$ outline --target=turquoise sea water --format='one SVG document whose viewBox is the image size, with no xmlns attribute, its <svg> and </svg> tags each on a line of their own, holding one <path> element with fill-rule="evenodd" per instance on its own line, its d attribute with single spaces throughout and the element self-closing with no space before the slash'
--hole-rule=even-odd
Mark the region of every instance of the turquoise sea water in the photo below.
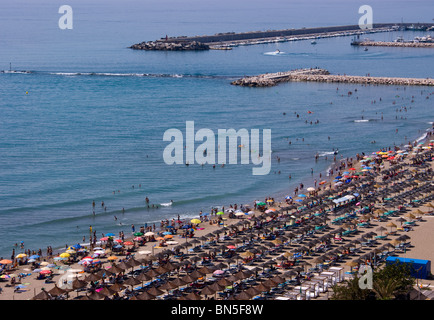
<svg viewBox="0 0 434 320">
<path fill-rule="evenodd" d="M 289 83 L 270 88 L 247 88 L 231 86 L 231 80 L 247 75 L 318 66 L 336 74 L 415 77 L 433 77 L 434 49 L 424 49 L 371 47 L 368 51 L 350 46 L 351 36 L 317 40 L 317 45 L 302 41 L 240 47 L 230 51 L 184 52 L 146 52 L 127 49 L 133 43 L 157 39 L 164 36 L 211 34 L 220 32 L 277 29 L 358 23 L 358 1 L 267 2 L 151 1 L 74 1 L 74 30 L 60 30 L 57 25 L 60 1 L 15 1 L 0 5 L 0 70 L 25 70 L 29 73 L 0 73 L 0 256 L 9 257 L 14 244 L 23 240 L 27 248 L 44 250 L 48 244 L 56 248 L 82 241 L 91 224 L 98 234 L 123 231 L 129 233 L 131 224 L 158 223 L 164 218 L 197 216 L 199 211 L 208 212 L 212 207 L 233 204 L 245 204 L 269 196 L 283 197 L 303 180 L 307 187 L 332 164 L 332 150 L 338 148 L 339 156 L 348 157 L 422 137 L 433 118 L 432 88 L 305 83 Z M 196 129 L 272 129 L 272 165 L 270 175 L 252 176 L 252 165 L 200 166 L 168 165 L 163 162 L 163 150 L 169 143 L 162 140 L 166 129 L 175 128 L 185 133 L 185 121 L 194 121 Z M 373 5 L 374 20 L 380 22 L 410 22 L 431 21 L 432 4 L 428 1 L 407 3 L 403 1 L 383 2 Z M 370 33 L 369 38 L 389 41 L 401 36 L 410 39 L 427 33 L 419 32 Z M 145 196 L 160 209 L 147 208 Z M 285 53 L 277 56 L 266 54 L 277 49 Z M 160 206 L 171 201 L 173 206 Z M 319 162 L 313 159 L 318 152 Z M 96 203 L 94 216 L 92 202 Z"/>
</svg>

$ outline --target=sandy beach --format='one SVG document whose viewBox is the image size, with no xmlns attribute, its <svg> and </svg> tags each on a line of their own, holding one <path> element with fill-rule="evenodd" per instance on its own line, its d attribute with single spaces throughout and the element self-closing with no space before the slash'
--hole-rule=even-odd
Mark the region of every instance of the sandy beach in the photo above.
<svg viewBox="0 0 434 320">
<path fill-rule="evenodd" d="M 433 211 L 434 200 L 421 203 L 404 200 L 412 206 L 399 206 L 386 201 L 387 196 L 373 200 L 368 197 L 369 191 L 360 201 L 359 205 L 353 204 L 348 210 L 359 210 L 362 206 L 370 205 L 371 215 L 368 219 L 370 225 L 363 227 L 362 212 L 358 213 L 357 223 L 350 221 L 347 225 L 339 223 L 334 223 L 337 217 L 343 216 L 347 210 L 336 212 L 322 210 L 318 207 L 312 207 L 309 215 L 312 219 L 314 212 L 321 213 L 320 217 L 326 214 L 325 219 L 318 218 L 319 222 L 313 224 L 306 219 L 303 223 L 307 226 L 321 226 L 326 228 L 314 232 L 311 238 L 307 237 L 299 243 L 282 240 L 277 251 L 272 245 L 262 261 L 274 261 L 278 275 L 282 276 L 293 267 L 279 268 L 279 260 L 283 253 L 293 254 L 300 245 L 307 245 L 310 249 L 322 243 L 323 237 L 337 233 L 342 234 L 343 242 L 338 242 L 329 236 L 331 249 L 338 249 L 339 245 L 353 244 L 357 250 L 350 255 L 350 259 L 355 259 L 376 249 L 386 246 L 394 239 L 403 235 L 410 237 L 411 245 L 397 254 L 408 258 L 423 259 L 434 261 L 434 232 L 434 215 L 430 215 Z M 225 227 L 229 240 L 220 239 L 221 244 L 234 244 L 237 233 L 249 235 L 247 226 L 252 226 L 259 220 L 267 224 L 273 230 L 273 222 L 288 221 L 290 216 L 296 215 L 296 218 L 303 220 L 302 216 L 307 214 L 298 208 L 297 202 L 288 205 L 283 198 L 277 201 L 262 211 L 255 209 L 248 215 L 233 216 L 231 219 L 226 211 L 223 215 L 212 215 L 208 218 L 215 222 L 219 217 L 223 217 L 223 225 L 206 221 L 199 223 L 192 239 L 182 237 L 183 229 L 179 229 L 179 233 L 170 238 L 173 243 L 160 248 L 159 242 L 151 242 L 138 246 L 131 253 L 132 258 L 142 264 L 120 273 L 127 275 L 132 270 L 139 270 L 147 266 L 145 262 L 148 257 L 153 256 L 187 242 L 197 240 L 195 245 L 204 244 L 204 236 L 211 240 L 216 231 Z M 83 264 L 76 263 L 66 264 L 62 261 L 55 261 L 56 254 L 52 259 L 47 260 L 42 257 L 38 262 L 45 262 L 45 266 L 39 268 L 50 270 L 53 276 L 52 281 L 47 283 L 44 279 L 38 279 L 39 272 L 33 272 L 30 263 L 10 269 L 13 265 L 9 263 L 3 264 L 6 268 L 2 274 L 0 300 L 25 300 L 32 299 L 44 290 L 49 293 L 56 286 L 63 287 L 65 279 L 72 281 L 65 275 L 73 275 L 72 279 L 87 279 L 91 273 L 85 272 Z M 429 187 L 431 180 L 423 181 L 423 177 L 432 177 L 433 162 L 424 162 L 425 166 L 418 166 L 413 163 L 417 157 L 412 149 L 408 154 L 382 163 L 380 173 L 375 175 L 368 179 L 370 191 L 378 192 L 384 188 L 399 184 L 412 176 L 416 178 L 415 187 L 424 185 Z M 357 185 L 349 184 L 351 193 L 335 186 L 332 177 L 336 175 L 337 169 L 334 174 L 312 194 L 306 191 L 309 185 L 298 191 L 309 194 L 308 199 L 301 203 L 305 205 L 314 200 L 327 198 L 326 192 L 330 190 L 335 194 L 348 194 L 355 193 Z M 101 269 L 108 270 L 112 265 L 116 265 L 127 257 L 105 248 L 104 256 L 99 257 Z M 361 246 L 360 242 L 353 241 L 373 231 L 376 235 L 388 235 L 385 239 L 377 238 L 375 245 L 366 248 Z M 430 144 L 431 134 L 429 134 L 423 146 L 415 143 L 418 149 L 418 155 L 423 154 L 425 159 L 432 159 L 432 151 Z M 315 267 L 316 263 L 314 259 L 321 255 L 317 253 L 304 255 L 297 262 L 306 262 L 300 266 Z M 384 175 L 390 168 L 398 172 L 406 170 L 396 181 L 383 180 Z M 235 263 L 248 269 L 256 267 L 263 268 L 267 265 L 261 262 L 250 264 L 241 259 Z M 343 268 L 346 277 L 352 277 L 348 273 L 352 268 L 343 261 L 339 261 L 332 266 Z M 73 289 L 68 295 L 70 299 L 84 297 L 91 293 L 84 291 L 75 292 Z M 354 156 L 353 162 L 348 164 L 353 166 L 354 172 L 361 172 L 363 161 L 357 161 Z M 379 217 L 378 209 L 395 210 L 395 213 L 383 219 Z M 204 257 L 188 249 L 194 247 L 192 245 L 180 251 L 189 253 L 185 258 L 190 259 L 194 256 Z M 403 221 L 398 220 L 413 221 L 411 228 L 406 232 L 401 228 Z M 357 229 L 357 233 L 343 236 L 342 232 L 336 229 Z M 183 259 L 178 259 L 172 254 L 167 262 L 179 264 Z M 216 255 L 212 261 L 213 265 L 221 262 L 225 263 L 225 259 Z M 425 287 L 434 285 L 434 280 L 423 280 L 422 283 Z M 331 290 L 327 292 L 322 292 L 315 298 L 326 299 Z M 395 195 L 410 190 L 410 185 L 400 191 L 395 191 Z M 321 278 L 319 272 L 313 271 L 313 278 Z M 134 240 L 131 234 L 126 236 L 125 242 Z M 87 252 L 80 257 L 92 255 L 95 249 Z M 208 248 L 200 251 L 206 255 L 212 251 Z M 235 242 L 235 247 L 244 244 L 245 240 Z M 432 190 L 428 189 L 424 197 L 432 195 Z M 287 229 L 291 232 L 285 231 L 284 236 L 288 237 L 293 229 Z M 421 197 L 422 193 L 413 195 L 414 199 Z M 125 293 L 121 290 L 118 294 L 121 298 Z M 257 234 L 259 242 L 266 244 Z M 313 246 L 310 242 L 312 239 L 317 240 Z M 329 208 L 333 208 L 333 203 L 329 201 Z M 158 267 L 156 263 L 158 259 L 154 259 L 154 267 Z M 242 257 L 247 250 L 239 252 Z M 104 286 L 114 284 L 106 281 Z M 378 231 L 378 227 L 384 227 L 383 231 Z M 397 227 L 390 227 L 391 221 Z M 15 283 L 11 283 L 11 278 L 15 278 Z M 264 231 L 263 235 L 271 233 Z M 49 262 L 52 267 L 46 267 Z M 18 279 L 20 274 L 25 276 Z M 233 230 L 230 226 L 237 226 Z M 116 256 L 110 260 L 106 258 Z M 394 252 L 391 248 L 388 253 Z M 285 296 L 281 294 L 274 297 Z M 409 216 L 412 212 L 413 218 Z M 360 155 L 359 160 L 363 159 Z"/>
</svg>

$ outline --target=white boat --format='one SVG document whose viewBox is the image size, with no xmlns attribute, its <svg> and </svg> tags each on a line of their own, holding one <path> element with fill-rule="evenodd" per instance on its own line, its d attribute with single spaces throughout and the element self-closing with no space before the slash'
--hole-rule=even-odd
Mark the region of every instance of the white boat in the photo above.
<svg viewBox="0 0 434 320">
<path fill-rule="evenodd" d="M 318 43 L 314 40 L 310 43 L 313 45 L 317 44 Z"/>
</svg>

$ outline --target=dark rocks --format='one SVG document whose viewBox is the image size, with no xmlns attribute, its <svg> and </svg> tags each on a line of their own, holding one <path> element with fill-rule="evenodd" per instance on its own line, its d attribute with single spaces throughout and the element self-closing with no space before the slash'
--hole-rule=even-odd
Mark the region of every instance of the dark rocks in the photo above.
<svg viewBox="0 0 434 320">
<path fill-rule="evenodd" d="M 196 41 L 184 42 L 179 42 L 157 41 L 150 41 L 148 42 L 144 42 L 137 44 L 133 45 L 129 48 L 139 50 L 145 50 L 168 51 L 189 51 L 206 50 L 210 50 L 209 46 L 202 43 Z"/>
</svg>

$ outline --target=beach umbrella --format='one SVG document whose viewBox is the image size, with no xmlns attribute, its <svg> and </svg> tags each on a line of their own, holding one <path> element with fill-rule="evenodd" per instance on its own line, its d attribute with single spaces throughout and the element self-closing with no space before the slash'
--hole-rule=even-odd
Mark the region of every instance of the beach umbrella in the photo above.
<svg viewBox="0 0 434 320">
<path fill-rule="evenodd" d="M 198 270 L 199 273 L 204 274 L 210 274 L 214 272 L 215 270 L 216 269 L 206 266 L 203 267 L 199 269 Z"/>
<path fill-rule="evenodd" d="M 201 220 L 197 219 L 192 219 L 190 222 L 194 224 L 198 224 L 201 223 Z"/>
<path fill-rule="evenodd" d="M 375 230 L 380 231 L 380 235 L 382 236 L 382 232 L 387 230 L 387 228 L 381 226 Z"/>
<path fill-rule="evenodd" d="M 152 300 L 156 299 L 156 296 L 146 291 L 136 296 L 137 300 Z"/>
<path fill-rule="evenodd" d="M 13 261 L 6 259 L 2 259 L 1 261 L 0 259 L 0 264 L 11 264 Z"/>
<path fill-rule="evenodd" d="M 234 299 L 239 300 L 250 300 L 252 297 L 253 296 L 245 291 L 243 291 L 234 297 L 236 298 Z"/>
<path fill-rule="evenodd" d="M 115 265 L 111 266 L 108 270 L 109 271 L 116 274 L 117 273 L 119 273 L 124 271 L 126 270 L 122 268 L 117 265 Z"/>
<path fill-rule="evenodd" d="M 39 273 L 43 275 L 50 274 L 53 272 L 50 270 L 46 270 L 42 269 Z"/>
<path fill-rule="evenodd" d="M 95 291 L 96 292 L 91 293 L 88 297 L 90 298 L 88 299 L 95 300 L 101 300 L 105 298 L 106 297 L 105 295 Z"/>
<path fill-rule="evenodd" d="M 53 288 L 47 292 L 52 296 L 58 296 L 63 294 L 67 292 L 67 291 L 58 287 L 56 283 L 54 287 L 55 288 Z"/>
<path fill-rule="evenodd" d="M 253 287 L 256 291 L 261 293 L 263 292 L 267 292 L 269 291 L 271 287 L 268 286 L 263 283 L 261 283 Z"/>
<path fill-rule="evenodd" d="M 217 290 L 212 289 L 208 286 L 207 286 L 201 290 L 200 293 L 202 295 L 212 295 L 217 292 L 215 291 Z"/>
<path fill-rule="evenodd" d="M 87 286 L 87 282 L 79 279 L 77 276 L 72 282 L 72 289 L 77 290 L 75 289 L 80 289 L 86 286 Z"/>
<path fill-rule="evenodd" d="M 43 289 L 41 292 L 33 297 L 32 300 L 51 300 L 51 296 Z"/>
<path fill-rule="evenodd" d="M 221 211 L 220 211 L 216 213 L 218 214 L 216 215 L 223 215 L 225 213 Z"/>
<path fill-rule="evenodd" d="M 394 239 L 388 243 L 392 244 L 390 245 L 396 246 L 401 243 L 401 241 L 397 239 Z"/>
<path fill-rule="evenodd" d="M 133 287 L 139 284 L 142 284 L 140 283 L 142 282 L 137 279 L 133 277 L 129 277 L 128 279 L 123 282 L 123 284 L 129 285 Z"/>
<path fill-rule="evenodd" d="M 145 236 L 149 237 L 147 236 L 152 236 L 156 234 L 153 232 L 147 232 L 143 235 Z"/>
<path fill-rule="evenodd" d="M 158 296 L 164 294 L 164 291 L 161 290 L 155 287 L 153 287 L 149 289 L 145 292 L 147 292 L 154 296 Z"/>
<path fill-rule="evenodd" d="M 59 257 L 64 258 L 69 258 L 70 256 L 70 254 L 66 252 L 62 253 L 59 255 Z"/>
<path fill-rule="evenodd" d="M 108 233 L 106 234 L 105 235 L 105 236 L 109 237 L 113 237 L 116 235 L 113 233 Z"/>
<path fill-rule="evenodd" d="M 112 261 L 119 259 L 117 256 L 111 256 L 107 257 L 107 260 Z"/>
<path fill-rule="evenodd" d="M 152 280 L 152 277 L 148 275 L 143 272 L 142 272 L 135 278 L 138 280 L 142 282 Z"/>
<path fill-rule="evenodd" d="M 94 273 L 91 274 L 85 277 L 85 281 L 91 282 L 96 281 L 98 281 L 102 279 L 103 277 L 101 275 Z"/>
<path fill-rule="evenodd" d="M 187 296 L 184 297 L 186 301 L 187 300 L 202 300 L 202 297 L 198 294 L 194 292 L 189 293 Z"/>
<path fill-rule="evenodd" d="M 396 228 L 397 227 L 393 222 L 389 222 L 386 226 L 386 227 L 390 227 L 392 231 L 392 228 Z"/>
<path fill-rule="evenodd" d="M 180 279 L 186 283 L 190 283 L 196 281 L 197 279 L 197 277 L 194 277 L 189 274 L 188 274 L 184 276 Z"/>
<path fill-rule="evenodd" d="M 134 245 L 134 243 L 130 241 L 126 241 L 125 243 L 124 241 L 124 245 L 130 246 L 128 245 Z"/>
<path fill-rule="evenodd" d="M 27 254 L 21 253 L 17 255 L 14 257 L 18 259 L 27 257 Z"/>
<path fill-rule="evenodd" d="M 135 232 L 133 235 L 137 237 L 138 237 L 145 235 L 141 232 Z"/>
<path fill-rule="evenodd" d="M 415 219 L 415 215 L 411 214 L 413 213 L 409 213 L 404 216 L 407 217 L 411 219 Z"/>
</svg>

